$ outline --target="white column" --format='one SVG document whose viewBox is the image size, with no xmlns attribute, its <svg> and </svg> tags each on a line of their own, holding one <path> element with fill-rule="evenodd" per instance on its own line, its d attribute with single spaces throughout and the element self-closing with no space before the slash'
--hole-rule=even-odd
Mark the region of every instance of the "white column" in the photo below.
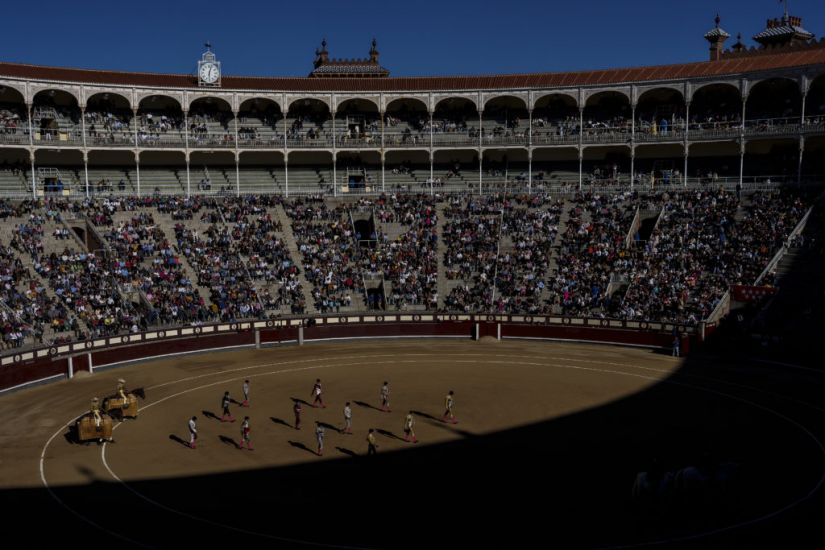
<svg viewBox="0 0 825 550">
<path fill-rule="evenodd" d="M 139 156 L 139 152 L 135 152 L 136 174 L 136 180 L 137 192 L 138 198 L 140 195 L 140 191 L 141 187 L 140 182 L 140 171 Z"/>
<path fill-rule="evenodd" d="M 233 111 L 234 126 L 235 134 L 235 147 L 236 169 L 236 176 L 237 196 L 240 196 L 240 187 L 239 164 L 240 160 L 238 122 L 238 111 Z"/>
<path fill-rule="evenodd" d="M 88 199 L 90 191 L 89 186 L 88 161 L 88 152 L 84 151 L 83 153 L 84 167 L 85 189 L 85 194 Z"/>
<path fill-rule="evenodd" d="M 634 186 L 635 172 L 635 144 L 631 138 L 630 155 L 631 164 L 630 167 L 630 185 L 632 190 Z"/>
<path fill-rule="evenodd" d="M 289 198 L 289 187 L 288 164 L 288 158 L 285 151 L 284 159 L 285 179 L 285 196 Z"/>
<path fill-rule="evenodd" d="M 382 147 L 381 156 L 381 179 L 382 193 L 385 192 L 385 155 Z M 383 140 L 383 130 L 382 132 L 382 142 Z"/>
<path fill-rule="evenodd" d="M 579 192 L 582 188 L 583 177 L 582 173 L 583 149 L 583 115 L 584 107 L 579 107 L 580 114 L 579 137 L 578 149 L 579 159 Z"/>
<path fill-rule="evenodd" d="M 85 122 L 85 106 L 81 108 L 81 124 L 82 138 L 83 154 L 84 162 L 85 184 L 85 194 L 88 199 L 89 196 L 88 171 L 88 166 L 87 157 L 88 153 L 87 148 L 87 142 Z"/>
<path fill-rule="evenodd" d="M 430 132 L 429 157 L 430 163 L 430 192 L 432 196 L 434 192 L 434 149 L 433 113 L 433 112 L 429 110 Z"/>
<path fill-rule="evenodd" d="M 527 147 L 528 145 L 528 193 L 530 193 L 532 189 L 532 109 L 528 109 L 528 128 L 527 132 L 528 140 Z"/>
<path fill-rule="evenodd" d="M 482 187 L 483 177 L 483 135 L 482 131 L 483 127 L 483 110 L 479 108 L 479 133 L 478 131 L 479 139 L 478 143 L 479 149 L 479 194 L 481 195 L 483 192 L 483 185 Z"/>
<path fill-rule="evenodd" d="M 685 121 L 685 125 L 683 130 L 684 134 L 684 185 L 687 186 L 688 174 L 688 168 L 689 146 L 690 146 L 689 139 L 689 126 L 690 100 L 686 101 Z"/>
<path fill-rule="evenodd" d="M 532 148 L 528 148 L 528 193 L 531 193 L 532 189 Z"/>
<path fill-rule="evenodd" d="M 186 172 L 186 182 L 187 180 L 186 195 L 188 199 L 191 195 L 191 187 L 190 164 L 190 158 L 188 150 L 185 154 Z"/>
<path fill-rule="evenodd" d="M 30 152 L 31 169 L 32 183 L 32 190 L 33 198 L 36 199 L 37 197 L 36 184 L 35 161 L 35 153 L 33 149 Z"/>
<path fill-rule="evenodd" d="M 334 196 L 338 197 L 337 196 L 337 142 L 335 118 L 335 111 L 331 111 L 332 121 L 332 128 L 333 166 L 333 184 Z"/>
<path fill-rule="evenodd" d="M 33 123 L 33 104 L 27 104 L 28 112 L 29 142 L 30 147 L 31 175 L 32 197 L 36 200 L 36 181 L 34 163 L 35 157 Z"/>
<path fill-rule="evenodd" d="M 68 357 L 68 370 L 67 374 L 69 379 L 72 379 L 74 375 L 73 360 L 72 356 Z"/>
<path fill-rule="evenodd" d="M 236 156 L 235 161 L 236 184 L 236 196 L 240 196 L 240 184 L 239 163 L 240 161 L 239 156 Z"/>
</svg>

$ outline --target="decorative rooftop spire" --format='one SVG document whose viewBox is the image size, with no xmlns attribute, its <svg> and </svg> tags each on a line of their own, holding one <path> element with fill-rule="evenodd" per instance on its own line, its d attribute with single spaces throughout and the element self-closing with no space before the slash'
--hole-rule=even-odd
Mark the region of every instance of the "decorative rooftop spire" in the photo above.
<svg viewBox="0 0 825 550">
<path fill-rule="evenodd" d="M 714 19 L 715 27 L 706 33 L 704 37 L 710 44 L 710 60 L 715 61 L 721 58 L 724 42 L 731 36 L 720 27 L 721 19 L 718 13 Z"/>
</svg>

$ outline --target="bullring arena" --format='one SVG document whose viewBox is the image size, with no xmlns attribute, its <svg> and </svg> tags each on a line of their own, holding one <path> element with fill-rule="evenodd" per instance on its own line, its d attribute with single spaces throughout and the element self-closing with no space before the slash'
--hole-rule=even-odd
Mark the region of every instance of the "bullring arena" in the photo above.
<svg viewBox="0 0 825 550">
<path fill-rule="evenodd" d="M 20 414 L 3 433 L 3 499 L 15 522 L 28 523 L 31 509 L 48 510 L 49 532 L 103 532 L 117 546 L 167 547 L 197 541 L 366 548 L 419 547 L 435 539 L 457 544 L 520 544 L 548 538 L 576 547 L 632 546 L 656 541 L 701 546 L 779 541 L 808 540 L 807 521 L 820 504 L 824 457 L 821 409 L 815 396 L 822 383 L 822 373 L 773 365 L 711 358 L 679 359 L 645 348 L 487 338 L 459 337 L 431 339 L 390 339 L 272 344 L 263 348 L 168 357 L 110 369 L 4 396 L 2 409 Z M 681 508 L 677 501 L 662 519 L 641 515 L 631 495 L 635 477 L 655 456 L 674 471 L 698 463 L 708 451 L 719 464 L 737 464 L 729 487 L 702 511 Z M 115 424 L 115 443 L 82 445 L 72 441 L 70 427 L 83 406 L 77 395 L 109 395 L 120 376 L 143 389 L 139 418 Z M 220 423 L 220 398 L 226 390 L 239 399 L 244 380 L 251 381 L 250 407 L 232 406 L 233 416 L 250 415 L 254 450 L 239 450 L 239 423 Z M 446 388 L 455 390 L 457 424 L 445 423 L 441 418 Z M 416 415 L 418 444 L 403 441 L 403 420 L 409 409 Z M 353 402 L 354 435 L 340 434 L 344 401 Z M 326 408 L 312 408 L 310 391 L 316 378 L 323 380 Z M 198 448 L 189 449 L 186 422 L 191 415 L 199 416 Z M 317 457 L 313 422 L 327 424 L 324 455 Z M 379 386 L 389 380 L 392 412 L 380 412 Z M 377 429 L 379 454 L 366 457 L 366 428 Z M 294 429 L 293 400 L 305 400 L 302 430 Z"/>
<path fill-rule="evenodd" d="M 563 547 L 568 548 L 820 548 L 825 472 L 825 375 L 817 356 L 825 314 L 825 41 L 816 39 L 786 10 L 752 38 L 756 45 L 732 44 L 719 16 L 705 34 L 710 60 L 672 65 L 564 73 L 446 77 L 390 77 L 373 39 L 367 59 L 332 59 L 323 39 L 308 77 L 227 77 L 209 43 L 193 74 L 131 73 L 0 63 L 0 489 L 5 541 L 38 548 L 80 541 L 119 548 L 244 545 L 295 548 Z"/>
</svg>

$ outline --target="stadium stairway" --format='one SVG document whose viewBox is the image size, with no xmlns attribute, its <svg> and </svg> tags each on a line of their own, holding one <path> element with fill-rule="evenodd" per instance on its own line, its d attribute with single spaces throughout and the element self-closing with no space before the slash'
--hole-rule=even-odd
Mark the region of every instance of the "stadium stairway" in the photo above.
<svg viewBox="0 0 825 550">
<path fill-rule="evenodd" d="M 67 240 L 60 240 L 52 236 L 56 228 L 62 228 L 66 227 L 61 221 L 46 220 L 43 226 L 43 236 L 41 240 L 43 247 L 43 255 L 49 255 L 53 253 L 60 254 L 66 249 L 87 251 L 85 246 L 81 246 L 80 241 L 73 237 Z M 48 281 L 37 272 L 34 267 L 34 261 L 30 253 L 22 252 L 19 257 L 23 265 L 28 271 L 35 284 L 43 289 L 46 296 L 50 298 L 57 298 Z M 14 218 L 10 217 L 0 227 L 0 242 L 10 243 L 16 228 L 19 224 L 24 224 L 28 221 L 27 217 Z M 50 326 L 43 326 L 44 334 L 44 342 L 52 342 L 57 336 L 66 335 L 66 332 L 60 333 L 55 332 Z M 67 321 L 71 318 L 76 318 L 80 329 L 89 335 L 89 328 L 82 319 L 71 313 Z"/>
<path fill-rule="evenodd" d="M 289 252 L 293 264 L 299 267 L 300 271 L 300 281 L 305 303 L 305 313 L 315 313 L 316 310 L 311 290 L 312 286 L 306 278 L 303 264 L 296 240 L 293 233 L 291 222 L 282 205 L 278 204 L 273 211 L 276 219 L 283 229 L 282 234 L 285 244 Z"/>
<path fill-rule="evenodd" d="M 440 311 L 444 306 L 444 301 L 450 290 L 455 286 L 455 281 L 450 280 L 446 276 L 444 265 L 444 258 L 446 251 L 446 245 L 444 239 L 443 229 L 446 222 L 445 210 L 447 205 L 443 202 L 439 202 L 436 206 L 437 218 L 437 261 L 438 269 L 437 273 L 438 295 L 437 307 Z"/>
<path fill-rule="evenodd" d="M 551 278 L 558 268 L 558 259 L 564 234 L 566 230 L 568 221 L 570 217 L 570 211 L 573 205 L 570 201 L 565 201 L 559 219 L 558 229 L 552 247 L 552 251 L 548 263 L 548 269 L 544 276 L 546 285 L 542 292 L 540 303 L 546 303 L 549 298 L 548 283 Z"/>
<path fill-rule="evenodd" d="M 174 227 L 176 223 L 183 223 L 188 229 L 197 230 L 199 235 L 203 235 L 208 225 L 202 223 L 196 219 L 183 221 L 178 221 L 172 220 L 171 215 L 165 213 L 153 212 L 153 218 L 170 242 L 174 244 L 174 248 L 179 255 L 180 265 L 193 287 L 197 290 L 206 303 L 210 303 L 211 290 L 199 284 L 197 274 L 179 247 L 175 235 Z"/>
</svg>

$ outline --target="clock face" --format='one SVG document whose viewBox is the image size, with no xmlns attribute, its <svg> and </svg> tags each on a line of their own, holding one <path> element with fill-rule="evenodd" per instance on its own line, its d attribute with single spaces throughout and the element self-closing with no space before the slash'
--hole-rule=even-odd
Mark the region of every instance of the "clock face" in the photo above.
<svg viewBox="0 0 825 550">
<path fill-rule="evenodd" d="M 217 65 L 213 63 L 203 63 L 200 68 L 199 74 L 201 81 L 210 84 L 215 83 L 219 79 L 220 73 L 219 69 Z"/>
</svg>

